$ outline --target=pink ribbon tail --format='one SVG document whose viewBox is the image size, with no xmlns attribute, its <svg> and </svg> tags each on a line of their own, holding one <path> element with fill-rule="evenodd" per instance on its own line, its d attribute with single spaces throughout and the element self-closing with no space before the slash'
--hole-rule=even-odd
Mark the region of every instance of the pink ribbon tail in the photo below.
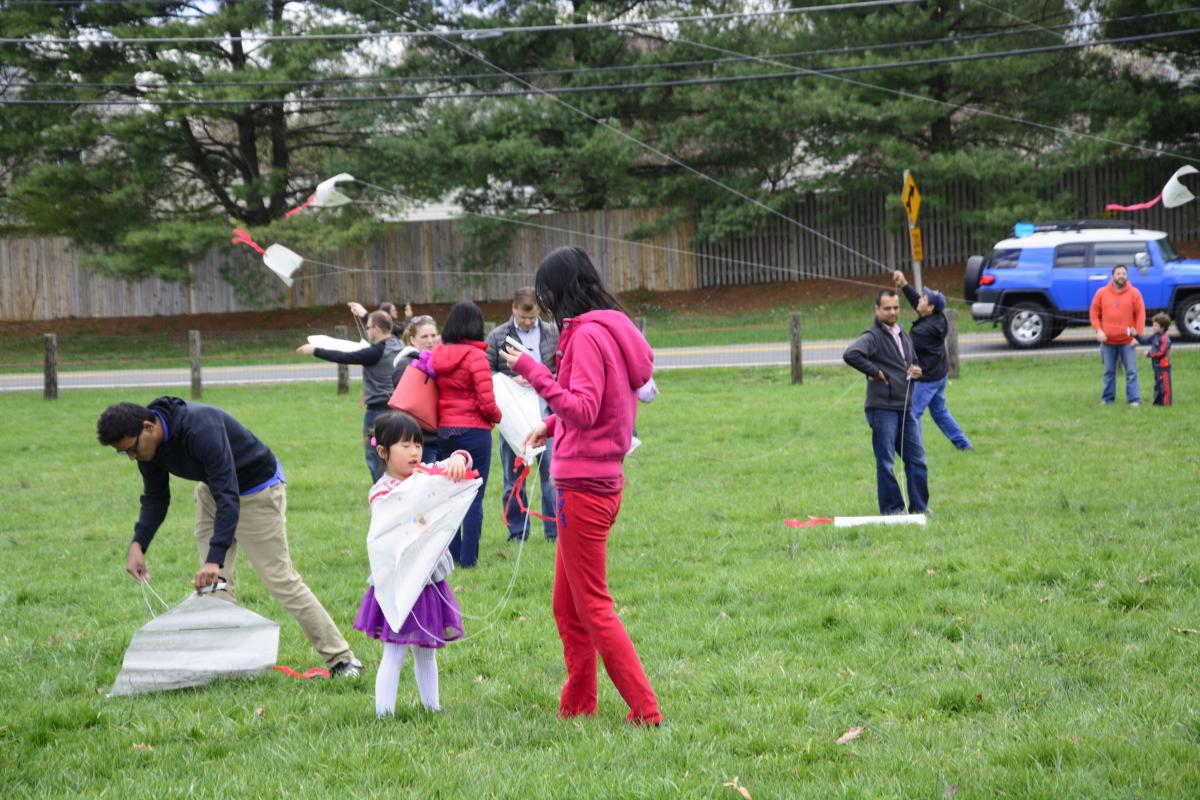
<svg viewBox="0 0 1200 800">
<path fill-rule="evenodd" d="M 255 242 L 245 230 L 241 229 L 233 229 L 234 237 L 230 240 L 233 245 L 244 244 L 250 247 L 261 255 L 265 254 L 265 250 Z"/>
<path fill-rule="evenodd" d="M 273 669 L 294 678 L 305 679 L 310 679 L 314 677 L 329 677 L 330 674 L 328 670 L 316 667 L 311 668 L 302 673 L 298 673 L 290 667 L 283 665 L 275 665 Z"/>
<path fill-rule="evenodd" d="M 310 206 L 316 198 L 316 194 L 314 193 L 302 204 L 290 210 L 285 213 L 285 219 L 289 219 L 296 214 Z"/>
<path fill-rule="evenodd" d="M 1162 198 L 1161 193 L 1150 201 L 1131 205 L 1123 205 L 1112 203 L 1105 205 L 1105 211 L 1136 211 L 1148 209 L 1158 204 Z"/>
</svg>

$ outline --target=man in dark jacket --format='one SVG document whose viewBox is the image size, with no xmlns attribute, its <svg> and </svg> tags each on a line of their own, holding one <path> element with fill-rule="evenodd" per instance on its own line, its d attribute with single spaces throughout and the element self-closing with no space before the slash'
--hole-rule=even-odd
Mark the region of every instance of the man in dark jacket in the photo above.
<svg viewBox="0 0 1200 800">
<path fill-rule="evenodd" d="M 393 360 L 404 344 L 392 332 L 392 317 L 383 311 L 370 312 L 367 318 L 366 332 L 370 345 L 362 349 L 346 352 L 315 347 L 311 343 L 297 347 L 297 352 L 314 355 L 319 358 L 341 364 L 357 364 L 363 367 L 363 401 L 364 405 L 363 436 L 364 457 L 372 478 L 372 484 L 381 478 L 385 470 L 383 462 L 379 459 L 371 442 L 374 420 L 380 414 L 389 410 L 387 404 L 393 392 L 392 374 L 394 370 Z"/>
<path fill-rule="evenodd" d="M 893 471 L 895 453 L 899 453 L 904 462 L 909 513 L 924 513 L 928 502 L 927 473 L 922 442 L 915 425 L 909 424 L 911 382 L 921 378 L 922 370 L 916 363 L 911 337 L 898 325 L 899 299 L 894 290 L 884 289 L 876 296 L 876 322 L 845 350 L 842 360 L 867 376 L 865 415 L 872 432 L 872 444 L 876 461 L 877 494 L 880 514 L 904 513 L 904 499 Z"/>
<path fill-rule="evenodd" d="M 539 355 L 541 362 L 554 372 L 559 332 L 554 325 L 541 319 L 535 291 L 532 287 L 522 287 L 514 293 L 511 319 L 495 328 L 487 337 L 487 353 L 491 371 L 507 375 L 520 385 L 529 386 L 525 379 L 514 373 L 500 356 L 507 337 L 511 336 Z M 515 501 L 509 505 L 516 478 L 512 468 L 516 455 L 505 441 L 501 438 L 501 455 L 504 477 L 504 489 L 501 501 L 508 510 L 508 540 L 524 540 L 529 535 L 528 520 Z M 542 515 L 553 519 L 555 514 L 553 489 L 549 477 L 551 458 L 552 440 L 548 440 L 545 450 L 539 460 Z M 555 521 L 543 522 L 545 538 L 551 541 L 557 540 L 557 529 Z M 520 504 L 526 505 L 526 496 L 523 486 L 519 493 Z M 543 417 L 547 411 L 543 405 Z"/>
<path fill-rule="evenodd" d="M 920 294 L 908 284 L 902 271 L 894 271 L 893 278 L 896 287 L 902 291 L 919 316 L 909 328 L 918 364 L 922 370 L 921 378 L 913 387 L 911 410 L 919 432 L 924 412 L 927 408 L 938 427 L 958 450 L 973 450 L 971 442 L 946 407 L 945 394 L 948 382 L 948 361 L 945 347 L 948 325 L 944 315 L 945 297 L 941 292 L 926 287 Z"/>
<path fill-rule="evenodd" d="M 193 582 L 198 590 L 225 581 L 227 586 L 217 594 L 233 601 L 235 555 L 241 546 L 270 594 L 295 618 L 334 676 L 356 676 L 362 668 L 336 625 L 291 564 L 286 531 L 286 485 L 282 467 L 267 446 L 229 414 L 218 408 L 173 397 L 160 397 L 144 407 L 130 403 L 109 405 L 97 422 L 98 441 L 137 462 L 144 484 L 139 517 L 127 559 L 127 571 L 137 580 L 148 580 L 144 555 L 168 511 L 170 500 L 169 476 L 197 481 L 195 535 L 202 565 Z"/>
</svg>

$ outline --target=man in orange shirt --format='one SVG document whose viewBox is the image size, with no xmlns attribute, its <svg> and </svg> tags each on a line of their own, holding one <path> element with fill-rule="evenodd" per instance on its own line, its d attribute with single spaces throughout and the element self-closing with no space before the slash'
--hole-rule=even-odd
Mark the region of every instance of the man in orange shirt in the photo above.
<svg viewBox="0 0 1200 800">
<path fill-rule="evenodd" d="M 1118 265 L 1113 268 L 1111 282 L 1100 289 L 1094 297 L 1090 309 L 1090 321 L 1099 342 L 1104 369 L 1102 396 L 1102 404 L 1112 404 L 1115 399 L 1115 385 L 1116 363 L 1119 356 L 1126 374 L 1126 399 L 1131 407 L 1140 406 L 1135 349 L 1133 336 L 1142 334 L 1145 324 L 1145 309 L 1143 299 L 1137 288 L 1128 283 L 1127 267 Z"/>
</svg>

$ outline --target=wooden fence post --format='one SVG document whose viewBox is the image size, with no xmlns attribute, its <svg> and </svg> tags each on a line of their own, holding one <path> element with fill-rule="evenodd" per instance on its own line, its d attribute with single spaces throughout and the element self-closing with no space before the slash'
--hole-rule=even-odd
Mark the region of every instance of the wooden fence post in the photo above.
<svg viewBox="0 0 1200 800">
<path fill-rule="evenodd" d="M 189 350 L 191 385 L 191 398 L 198 400 L 202 398 L 201 357 L 201 333 L 197 330 L 189 330 Z"/>
<path fill-rule="evenodd" d="M 58 396 L 57 346 L 57 334 L 49 333 L 44 335 L 44 400 L 56 400 Z"/>
<path fill-rule="evenodd" d="M 642 316 L 634 318 L 635 323 L 644 336 L 645 335 L 646 327 L 646 317 Z"/>
<path fill-rule="evenodd" d="M 802 351 L 802 330 L 801 313 L 795 311 L 789 315 L 790 326 L 791 384 L 801 384 L 803 380 Z"/>
<path fill-rule="evenodd" d="M 948 366 L 948 376 L 953 379 L 958 379 L 960 372 L 958 316 L 957 309 L 946 309 L 945 314 L 948 330 L 946 340 L 946 347 Z"/>
<path fill-rule="evenodd" d="M 337 364 L 337 394 L 341 395 L 349 393 L 349 365 L 345 364 Z M 342 339 L 348 339 L 348 327 L 344 325 L 338 325 L 334 327 L 335 337 Z"/>
</svg>

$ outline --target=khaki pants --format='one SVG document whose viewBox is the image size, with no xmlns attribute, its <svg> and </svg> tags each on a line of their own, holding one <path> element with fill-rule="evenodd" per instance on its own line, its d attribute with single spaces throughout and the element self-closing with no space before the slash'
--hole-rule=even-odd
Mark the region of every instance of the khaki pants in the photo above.
<svg viewBox="0 0 1200 800">
<path fill-rule="evenodd" d="M 220 575 L 228 584 L 226 599 L 233 601 L 235 562 L 238 548 L 243 550 L 268 591 L 296 620 L 316 650 L 330 666 L 353 657 L 350 647 L 325 609 L 303 581 L 291 562 L 286 534 L 286 485 L 278 484 L 254 494 L 240 498 L 240 513 L 234 541 L 228 550 Z M 209 488 L 202 482 L 196 488 L 196 518 L 194 532 L 202 564 L 206 561 L 214 527 L 216 505 Z"/>
</svg>

